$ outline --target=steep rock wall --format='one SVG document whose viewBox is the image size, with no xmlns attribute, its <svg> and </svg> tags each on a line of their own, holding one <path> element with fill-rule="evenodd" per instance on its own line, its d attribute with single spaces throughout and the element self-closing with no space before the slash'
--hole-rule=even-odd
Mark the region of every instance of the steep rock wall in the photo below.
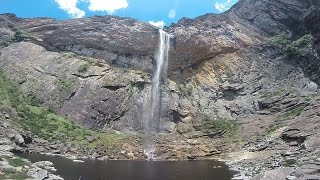
<svg viewBox="0 0 320 180">
<path fill-rule="evenodd" d="M 167 87 L 163 88 L 162 130 L 167 132 L 200 130 L 205 120 L 209 121 L 218 117 L 237 119 L 250 115 L 260 114 L 259 100 L 265 92 L 279 91 L 283 86 L 306 95 L 313 94 L 317 91 L 317 86 L 314 82 L 319 76 L 311 74 L 318 71 L 317 65 L 318 59 L 311 53 L 306 53 L 304 57 L 289 57 L 277 47 L 266 44 L 266 39 L 271 36 L 286 33 L 293 39 L 311 31 L 315 39 L 314 46 L 317 50 L 317 34 L 316 17 L 319 4 L 315 1 L 304 1 L 300 0 L 288 1 L 279 0 L 275 1 L 263 0 L 256 1 L 242 0 L 226 13 L 219 15 L 209 14 L 193 19 L 182 18 L 178 23 L 165 29 L 175 35 L 171 45 Z M 144 103 L 150 90 L 150 77 L 154 62 L 154 55 L 158 42 L 158 33 L 155 27 L 132 19 L 109 16 L 61 21 L 46 18 L 22 19 L 9 14 L 0 16 L 1 24 L 1 44 L 5 43 L 9 39 L 13 39 L 1 51 L 0 63 L 6 73 L 19 83 L 26 94 L 33 94 L 43 103 L 62 115 L 67 115 L 76 122 L 90 128 L 111 128 L 124 131 L 139 131 L 143 125 L 142 118 L 145 107 Z M 17 43 L 20 36 L 16 37 L 18 32 L 25 32 L 28 42 Z M 312 69 L 305 69 L 309 66 L 315 67 Z"/>
</svg>

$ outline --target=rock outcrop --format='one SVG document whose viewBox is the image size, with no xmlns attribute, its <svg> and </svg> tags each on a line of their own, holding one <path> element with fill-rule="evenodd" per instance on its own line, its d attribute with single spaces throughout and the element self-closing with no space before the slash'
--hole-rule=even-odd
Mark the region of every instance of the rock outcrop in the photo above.
<svg viewBox="0 0 320 180">
<path fill-rule="evenodd" d="M 53 19 L 46 18 L 26 19 L 20 19 L 10 14 L 8 15 L 1 16 L 2 24 L 0 25 L 7 27 L 4 31 L 8 34 L 14 35 L 14 31 L 22 30 L 30 35 L 33 43 L 40 45 L 46 48 L 46 50 L 59 52 L 63 51 L 68 52 L 73 52 L 77 54 L 105 60 L 107 63 L 116 65 L 127 68 L 133 68 L 148 71 L 152 69 L 152 58 L 156 48 L 158 39 L 157 29 L 151 25 L 134 20 L 134 19 L 109 16 L 100 17 L 96 16 L 92 18 L 82 19 L 74 19 L 66 21 L 60 21 Z M 14 27 L 10 26 L 12 23 Z"/>
</svg>

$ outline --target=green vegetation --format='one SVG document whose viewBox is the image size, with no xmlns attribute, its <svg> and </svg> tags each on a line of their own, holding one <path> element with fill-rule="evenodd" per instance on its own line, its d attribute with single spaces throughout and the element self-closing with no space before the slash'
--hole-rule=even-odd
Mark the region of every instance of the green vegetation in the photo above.
<svg viewBox="0 0 320 180">
<path fill-rule="evenodd" d="M 116 134 L 111 134 L 101 133 L 90 131 L 92 132 L 91 135 L 97 140 L 91 143 L 83 142 L 86 144 L 88 144 L 88 146 L 95 149 L 95 148 L 104 147 L 104 146 L 109 148 L 110 149 L 115 148 L 115 149 L 120 146 L 125 139 L 123 136 Z"/>
<path fill-rule="evenodd" d="M 103 79 L 103 85 L 106 86 L 120 86 L 124 87 L 132 83 L 131 79 L 128 78 L 128 76 L 126 76 L 123 74 L 122 74 L 123 76 L 116 74 L 117 75 L 107 76 L 104 78 Z"/>
<path fill-rule="evenodd" d="M 29 104 L 34 106 L 38 106 L 44 103 L 43 101 L 39 99 L 36 95 L 30 92 L 31 93 L 26 94 L 25 97 L 24 97 Z"/>
<path fill-rule="evenodd" d="M 297 96 L 301 96 L 301 93 L 292 87 L 290 86 L 285 86 L 276 90 L 270 91 L 261 92 L 261 98 L 268 100 L 273 100 L 278 97 L 280 97 L 290 94 L 292 94 Z"/>
<path fill-rule="evenodd" d="M 287 90 L 285 89 L 279 89 L 279 90 L 267 92 L 264 92 L 261 97 L 264 99 L 269 100 L 271 100 L 277 97 L 284 96 L 287 92 Z"/>
<path fill-rule="evenodd" d="M 23 121 L 19 122 L 24 128 L 29 130 L 33 133 L 41 137 L 50 141 L 54 141 L 57 140 L 63 142 L 67 142 L 71 141 L 77 144 L 87 145 L 94 148 L 97 147 L 97 144 L 113 145 L 117 142 L 123 139 L 123 137 L 115 134 L 101 133 L 90 130 L 84 129 L 68 120 L 67 119 L 57 115 L 52 112 L 47 108 L 43 107 L 38 107 L 27 105 L 25 105 L 18 109 L 22 118 L 23 116 Z M 93 137 L 98 140 L 90 144 L 87 140 L 88 135 Z"/>
<path fill-rule="evenodd" d="M 279 126 L 275 126 L 277 125 L 269 127 L 266 131 L 266 134 L 269 135 L 275 132 L 279 129 Z"/>
<path fill-rule="evenodd" d="M 297 161 L 294 159 L 289 159 L 287 160 L 286 160 L 284 165 L 282 166 L 287 167 L 293 167 L 297 166 Z"/>
<path fill-rule="evenodd" d="M 0 105 L 11 106 L 15 108 L 18 114 L 17 118 L 15 118 L 13 122 L 18 126 L 21 126 L 23 129 L 31 131 L 34 134 L 50 141 L 72 142 L 76 145 L 83 146 L 91 148 L 95 148 L 100 145 L 104 145 L 110 147 L 115 147 L 120 146 L 121 142 L 125 140 L 123 136 L 111 133 L 104 133 L 98 132 L 91 130 L 86 129 L 76 125 L 68 119 L 64 117 L 58 115 L 51 111 L 46 107 L 41 106 L 37 104 L 38 100 L 34 100 L 36 98 L 31 95 L 23 96 L 19 89 L 17 84 L 10 81 L 6 77 L 0 69 Z M 72 86 L 71 80 L 60 80 L 58 83 L 69 90 Z M 22 163 L 19 159 L 13 159 L 9 162 L 14 165 L 18 165 Z M 96 140 L 93 142 L 89 142 L 87 139 L 88 135 L 92 137 Z M 30 101 L 31 98 L 33 101 Z"/>
<path fill-rule="evenodd" d="M 266 39 L 267 43 L 273 45 L 288 45 L 286 44 L 290 43 L 289 37 L 288 36 L 284 34 L 279 34 L 281 35 L 275 35 L 277 36 L 270 37 Z"/>
<path fill-rule="evenodd" d="M 9 81 L 5 76 L 3 71 L 1 69 L 0 72 L 0 105 L 6 105 L 16 107 L 21 103 L 22 99 L 22 97 L 18 90 L 18 85 Z"/>
<path fill-rule="evenodd" d="M 16 167 L 28 165 L 30 163 L 28 163 L 20 158 L 10 158 L 12 159 L 8 159 L 9 165 Z"/>
<path fill-rule="evenodd" d="M 291 40 L 289 37 L 284 34 L 280 34 L 282 35 L 277 35 L 266 39 L 266 42 L 269 44 L 273 45 L 277 45 L 281 46 L 285 53 L 290 56 L 301 56 L 303 53 L 303 48 L 311 42 L 311 36 L 309 35 L 305 35 L 295 40 Z"/>
<path fill-rule="evenodd" d="M 74 58 L 75 57 L 74 54 L 68 53 L 64 53 L 62 57 L 66 59 Z"/>
<path fill-rule="evenodd" d="M 95 148 L 97 144 L 103 144 L 113 146 L 119 141 L 123 139 L 123 137 L 115 134 L 101 133 L 83 128 L 71 122 L 71 121 L 52 112 L 46 107 L 40 107 L 23 104 L 18 107 L 19 116 L 21 117 L 21 120 L 17 121 L 18 124 L 22 125 L 23 128 L 31 131 L 32 133 L 50 141 L 70 142 L 74 142 L 76 144 L 87 145 L 87 146 Z M 94 137 L 97 141 L 90 143 L 87 140 L 88 135 Z"/>
<path fill-rule="evenodd" d="M 2 176 L 1 174 L 0 176 L 0 180 L 14 179 L 15 180 L 24 180 L 30 178 L 27 176 L 27 172 L 25 171 L 20 172 L 4 171 Z"/>
<path fill-rule="evenodd" d="M 215 130 L 219 130 L 224 132 L 223 133 L 230 137 L 232 137 L 236 136 L 237 131 L 239 127 L 239 124 L 235 121 L 237 120 L 232 120 L 224 118 L 218 117 L 217 116 L 214 120 L 210 120 L 206 125 L 205 123 L 205 131 Z"/>
<path fill-rule="evenodd" d="M 75 86 L 75 81 L 76 80 L 65 77 L 61 77 L 63 78 L 58 79 L 55 83 L 58 87 L 60 90 L 65 91 L 69 93 L 70 93 L 74 90 Z"/>
<path fill-rule="evenodd" d="M 146 73 L 141 73 L 141 74 L 140 78 L 146 81 L 147 80 L 149 79 L 149 75 Z"/>
<path fill-rule="evenodd" d="M 309 35 L 305 35 L 303 36 L 287 45 L 285 49 L 286 53 L 291 56 L 299 56 L 303 54 L 303 50 L 302 48 L 308 44 L 309 44 L 311 40 L 311 36 Z"/>
<path fill-rule="evenodd" d="M 11 37 L 5 41 L 1 43 L 0 44 L 0 49 L 8 46 L 13 43 L 18 42 L 24 41 L 28 39 L 30 39 L 30 35 L 23 31 L 19 30 L 17 30 L 14 35 L 15 36 Z"/>
<path fill-rule="evenodd" d="M 30 35 L 27 33 L 23 31 L 19 30 L 14 34 L 14 36 L 12 40 L 15 42 L 20 42 L 26 40 L 30 38 Z"/>
<path fill-rule="evenodd" d="M 50 140 L 56 140 L 63 141 L 72 140 L 70 141 L 76 140 L 81 141 L 86 139 L 86 136 L 90 135 L 90 133 L 80 127 L 75 125 L 69 121 L 51 112 L 50 112 L 48 108 L 42 107 L 32 106 L 24 103 L 18 107 L 19 116 L 23 119 L 18 122 L 25 129 L 29 130 L 35 134 L 45 139 Z"/>
<path fill-rule="evenodd" d="M 193 88 L 192 83 L 180 83 L 182 84 L 177 84 L 177 86 L 179 93 L 183 96 L 190 96 L 192 94 Z"/>
<path fill-rule="evenodd" d="M 297 106 L 295 107 L 289 111 L 288 111 L 283 114 L 278 117 L 282 119 L 287 119 L 287 118 L 299 116 L 303 111 L 305 107 L 304 105 L 299 105 L 301 106 Z"/>
<path fill-rule="evenodd" d="M 90 67 L 91 66 L 104 67 L 105 65 L 103 60 L 97 59 L 91 57 L 81 56 L 77 56 L 77 58 L 82 60 L 86 63 L 81 65 L 80 65 L 78 69 L 79 74 L 80 73 L 84 73 L 88 71 Z"/>
<path fill-rule="evenodd" d="M 80 65 L 78 69 L 79 74 L 80 73 L 84 73 L 87 72 L 90 66 L 90 64 L 89 63 L 85 63 L 85 64 Z"/>
<path fill-rule="evenodd" d="M 84 61 L 87 61 L 85 62 L 89 64 L 88 65 L 96 66 L 99 67 L 103 67 L 105 66 L 104 61 L 104 60 L 94 58 L 85 56 L 78 56 L 78 58 Z"/>
</svg>

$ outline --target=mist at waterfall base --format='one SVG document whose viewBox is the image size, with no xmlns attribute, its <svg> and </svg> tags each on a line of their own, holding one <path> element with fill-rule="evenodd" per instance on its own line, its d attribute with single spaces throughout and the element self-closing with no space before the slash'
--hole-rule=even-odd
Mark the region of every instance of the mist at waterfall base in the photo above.
<svg viewBox="0 0 320 180">
<path fill-rule="evenodd" d="M 169 59 L 170 39 L 172 36 L 161 29 L 159 31 L 159 40 L 158 51 L 156 55 L 156 66 L 153 74 L 152 81 L 152 86 L 149 100 L 147 104 L 148 108 L 144 114 L 144 131 L 147 136 L 146 136 L 144 153 L 148 156 L 148 159 L 154 159 L 154 154 L 155 148 L 153 142 L 153 135 L 160 129 L 161 97 L 161 93 L 160 89 L 161 83 L 166 81 L 168 61 Z"/>
<path fill-rule="evenodd" d="M 229 170 L 227 166 L 223 162 L 209 161 L 112 161 L 86 160 L 82 163 L 77 162 L 58 156 L 52 156 L 36 154 L 21 154 L 20 156 L 30 160 L 31 162 L 46 161 L 52 161 L 57 171 L 54 173 L 62 177 L 66 180 L 230 180 L 235 173 Z"/>
</svg>

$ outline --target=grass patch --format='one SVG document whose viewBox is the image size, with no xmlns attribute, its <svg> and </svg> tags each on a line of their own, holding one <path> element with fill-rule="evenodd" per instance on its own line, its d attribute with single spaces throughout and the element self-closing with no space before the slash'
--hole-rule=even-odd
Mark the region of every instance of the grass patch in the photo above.
<svg viewBox="0 0 320 180">
<path fill-rule="evenodd" d="M 15 108 L 18 115 L 13 121 L 14 124 L 32 132 L 34 134 L 49 141 L 72 142 L 79 145 L 95 148 L 103 144 L 110 147 L 115 147 L 125 140 L 125 137 L 123 136 L 111 133 L 104 133 L 86 129 L 79 126 L 75 124 L 67 118 L 57 115 L 46 107 L 41 106 L 37 104 L 38 100 L 34 100 L 35 97 L 30 98 L 29 95 L 23 96 L 19 89 L 17 84 L 13 82 L 6 78 L 5 74 L 0 69 L 0 105 L 4 104 Z M 68 80 L 60 80 L 58 83 L 63 87 L 70 90 L 73 86 L 73 82 Z M 88 136 L 92 136 L 97 140 L 90 143 L 87 139 Z M 16 164 L 23 163 L 20 160 L 12 160 L 11 164 Z"/>
<path fill-rule="evenodd" d="M 16 167 L 28 165 L 30 163 L 28 163 L 22 159 L 20 158 L 10 158 L 12 159 L 8 159 L 9 165 Z"/>
<path fill-rule="evenodd" d="M 305 35 L 303 36 L 287 45 L 285 49 L 286 53 L 291 56 L 299 56 L 303 54 L 303 47 L 304 47 L 311 42 L 311 36 L 309 35 Z"/>
<path fill-rule="evenodd" d="M 29 105 L 23 102 L 18 108 L 18 114 L 22 118 L 16 121 L 24 128 L 31 131 L 32 133 L 50 141 L 57 140 L 64 142 L 69 140 L 74 141 L 82 141 L 86 139 L 86 136 L 91 135 L 88 131 L 76 125 L 70 121 L 62 117 L 55 114 L 45 107 L 40 107 Z"/>
<path fill-rule="evenodd" d="M 301 93 L 292 87 L 288 86 L 281 88 L 277 90 L 271 91 L 266 91 L 261 93 L 261 98 L 265 99 L 266 100 L 273 100 L 278 97 L 280 97 L 291 94 L 298 96 L 301 96 Z"/>
<path fill-rule="evenodd" d="M 290 159 L 286 160 L 283 166 L 286 167 L 293 167 L 297 166 L 297 161 L 294 159 Z"/>
<path fill-rule="evenodd" d="M 177 84 L 178 92 L 183 96 L 190 96 L 192 94 L 193 90 L 193 88 L 192 83 L 180 83 L 182 84 Z"/>
<path fill-rule="evenodd" d="M 284 119 L 286 119 L 290 117 L 295 117 L 300 115 L 304 110 L 305 106 L 301 105 L 299 106 L 298 106 L 290 110 L 279 116 L 279 118 Z"/>
<path fill-rule="evenodd" d="M 273 126 L 269 127 L 266 131 L 266 134 L 269 135 L 277 131 L 280 127 L 278 126 Z"/>
<path fill-rule="evenodd" d="M 3 71 L 1 69 L 0 72 L 0 105 L 7 105 L 11 106 L 16 107 L 22 102 L 22 97 L 18 89 L 18 84 L 14 83 L 7 79 Z"/>
<path fill-rule="evenodd" d="M 92 132 L 92 134 L 91 135 L 97 139 L 93 142 L 88 144 L 89 143 L 87 143 L 89 147 L 93 148 L 93 149 L 106 146 L 109 149 L 115 149 L 120 146 L 125 139 L 126 138 L 122 136 L 117 134 L 110 134 L 104 133 Z"/>
<path fill-rule="evenodd" d="M 224 132 L 224 134 L 230 137 L 232 137 L 236 136 L 239 125 L 236 121 L 237 120 L 232 120 L 224 118 L 218 117 L 213 120 L 209 121 L 206 125 L 205 123 L 205 131 L 215 130 L 219 130 Z"/>
<path fill-rule="evenodd" d="M 70 59 L 75 57 L 75 55 L 70 53 L 64 53 L 62 57 L 65 59 Z"/>
<path fill-rule="evenodd" d="M 290 41 L 288 36 L 284 34 L 279 34 L 281 35 L 275 35 L 277 36 L 270 37 L 266 39 L 267 43 L 273 45 L 285 45 L 289 43 Z"/>
<path fill-rule="evenodd" d="M 93 57 L 82 56 L 78 56 L 78 58 L 84 61 L 86 61 L 86 62 L 90 67 L 90 65 L 100 67 L 104 67 L 105 65 L 105 64 L 104 60 L 100 59 L 92 58 Z"/>
<path fill-rule="evenodd" d="M 30 178 L 27 176 L 27 172 L 25 171 L 20 172 L 16 172 L 4 171 L 3 173 L 5 174 L 1 175 L 0 176 L 0 180 L 5 180 L 9 179 L 18 180 L 24 180 Z"/>
<path fill-rule="evenodd" d="M 13 39 L 14 42 L 20 42 L 26 40 L 30 38 L 30 36 L 27 32 L 20 30 L 19 30 L 15 32 Z"/>
<path fill-rule="evenodd" d="M 62 78 L 57 80 L 56 82 L 55 80 L 55 83 L 60 90 L 65 91 L 69 93 L 72 93 L 73 89 L 74 91 L 75 85 L 75 81 L 76 80 L 72 79 L 66 77 L 62 77 Z"/>
<path fill-rule="evenodd" d="M 30 39 L 30 35 L 24 31 L 20 30 L 17 30 L 14 35 L 14 36 L 9 38 L 3 42 L 1 43 L 0 44 L 0 49 L 8 46 L 13 43 L 18 42 L 24 41 L 28 39 Z"/>
<path fill-rule="evenodd" d="M 266 41 L 267 43 L 272 45 L 281 46 L 281 47 L 286 54 L 290 56 L 300 56 L 303 54 L 304 48 L 307 45 L 311 42 L 311 37 L 309 34 L 302 36 L 295 40 L 290 39 L 287 35 L 283 34 L 282 34 L 267 38 Z"/>
<path fill-rule="evenodd" d="M 89 63 L 85 63 L 85 64 L 80 65 L 77 71 L 80 73 L 84 73 L 87 72 L 90 66 L 90 64 Z"/>
<path fill-rule="evenodd" d="M 96 148 L 102 145 L 106 145 L 109 147 L 118 147 L 116 146 L 125 139 L 123 136 L 111 133 L 103 133 L 83 128 L 75 124 L 69 120 L 52 112 L 46 107 L 40 107 L 24 104 L 18 107 L 18 113 L 21 118 L 15 121 L 25 129 L 30 130 L 34 134 L 49 141 L 69 142 L 73 142 L 75 144 L 82 145 L 91 148 Z M 95 141 L 90 143 L 87 139 L 88 135 L 94 137 Z"/>
<path fill-rule="evenodd" d="M 277 97 L 282 96 L 286 94 L 286 90 L 285 89 L 281 89 L 279 90 L 268 92 L 264 92 L 261 97 L 262 98 L 267 100 L 271 100 Z"/>
</svg>

